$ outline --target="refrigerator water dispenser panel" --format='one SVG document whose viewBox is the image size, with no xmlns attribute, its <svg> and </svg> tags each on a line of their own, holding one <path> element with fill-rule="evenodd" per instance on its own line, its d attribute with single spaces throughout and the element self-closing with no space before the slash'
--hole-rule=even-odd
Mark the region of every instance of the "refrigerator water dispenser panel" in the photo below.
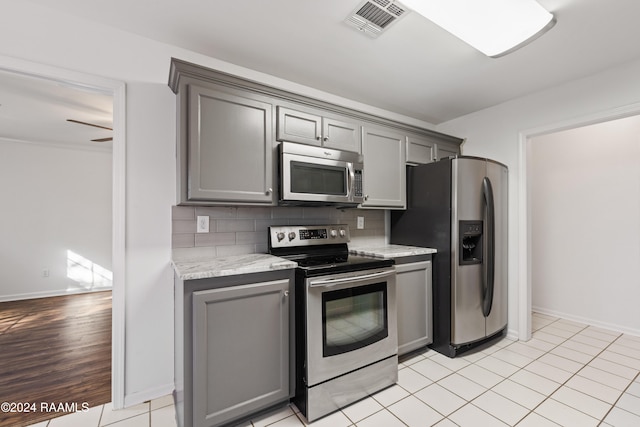
<svg viewBox="0 0 640 427">
<path fill-rule="evenodd" d="M 459 223 L 459 265 L 466 265 L 481 264 L 483 259 L 483 221 L 471 221 L 461 220 Z"/>
</svg>

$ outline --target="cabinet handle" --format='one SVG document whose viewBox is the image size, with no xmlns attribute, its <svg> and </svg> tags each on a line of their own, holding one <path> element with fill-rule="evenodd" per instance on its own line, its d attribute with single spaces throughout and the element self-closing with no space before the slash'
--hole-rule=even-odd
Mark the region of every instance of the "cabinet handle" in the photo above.
<svg viewBox="0 0 640 427">
<path fill-rule="evenodd" d="M 282 303 L 286 302 L 289 295 L 289 291 L 288 290 L 284 290 L 282 293 Z"/>
<path fill-rule="evenodd" d="M 272 193 L 273 191 L 273 189 L 272 188 L 268 188 L 265 193 L 267 194 L 265 195 L 268 195 Z"/>
<path fill-rule="evenodd" d="M 329 140 L 329 138 L 328 137 L 324 137 L 324 139 L 323 139 L 325 142 Z"/>
<path fill-rule="evenodd" d="M 316 138 L 316 140 L 320 141 L 321 140 L 321 136 L 319 135 L 317 135 Z"/>
</svg>

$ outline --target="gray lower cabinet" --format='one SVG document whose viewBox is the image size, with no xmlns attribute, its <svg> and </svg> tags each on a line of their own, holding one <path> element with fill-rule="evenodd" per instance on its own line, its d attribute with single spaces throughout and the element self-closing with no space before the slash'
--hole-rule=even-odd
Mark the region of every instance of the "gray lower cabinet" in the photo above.
<svg viewBox="0 0 640 427">
<path fill-rule="evenodd" d="M 426 346 L 433 341 L 432 298 L 432 265 L 430 260 L 426 261 L 414 262 L 403 264 L 396 264 L 396 291 L 398 326 L 398 356 Z M 395 261 L 400 262 L 401 258 Z"/>
<path fill-rule="evenodd" d="M 374 127 L 363 127 L 363 153 L 365 167 L 363 179 L 363 190 L 366 198 L 361 207 L 373 208 L 406 209 L 406 172 L 405 168 L 406 156 L 406 147 L 404 135 L 391 129 L 385 129 Z"/>
<path fill-rule="evenodd" d="M 275 405 L 287 403 L 294 393 L 293 354 L 293 334 L 291 318 L 293 314 L 293 273 L 259 273 L 229 278 L 188 281 L 184 283 L 184 323 L 182 343 L 176 343 L 176 348 L 183 348 L 182 355 L 176 355 L 176 370 L 183 370 L 183 385 L 176 373 L 176 390 L 183 386 L 183 400 L 176 405 L 180 427 L 214 427 L 237 422 Z M 184 366 L 177 365 L 184 356 Z"/>
</svg>

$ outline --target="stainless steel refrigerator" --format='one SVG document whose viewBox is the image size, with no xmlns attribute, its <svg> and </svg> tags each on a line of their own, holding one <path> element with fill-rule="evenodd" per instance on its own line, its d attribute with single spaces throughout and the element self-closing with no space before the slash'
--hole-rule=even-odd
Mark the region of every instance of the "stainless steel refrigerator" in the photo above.
<svg viewBox="0 0 640 427">
<path fill-rule="evenodd" d="M 452 357 L 505 334 L 507 323 L 507 208 L 508 170 L 506 166 L 493 160 L 465 156 L 445 159 L 429 164 L 407 167 L 407 210 L 391 212 L 391 243 L 436 248 L 438 252 L 433 256 L 433 342 L 431 347 L 442 354 Z"/>
</svg>

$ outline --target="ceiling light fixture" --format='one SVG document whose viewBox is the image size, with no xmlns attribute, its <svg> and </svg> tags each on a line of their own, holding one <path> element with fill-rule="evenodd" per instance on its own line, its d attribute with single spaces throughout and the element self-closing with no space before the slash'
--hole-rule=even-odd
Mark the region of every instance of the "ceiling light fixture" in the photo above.
<svg viewBox="0 0 640 427">
<path fill-rule="evenodd" d="M 436 24 L 486 55 L 493 58 L 503 56 L 531 42 L 554 26 L 556 21 L 553 15 L 542 7 L 536 0 L 402 0 L 403 4 Z"/>
</svg>

